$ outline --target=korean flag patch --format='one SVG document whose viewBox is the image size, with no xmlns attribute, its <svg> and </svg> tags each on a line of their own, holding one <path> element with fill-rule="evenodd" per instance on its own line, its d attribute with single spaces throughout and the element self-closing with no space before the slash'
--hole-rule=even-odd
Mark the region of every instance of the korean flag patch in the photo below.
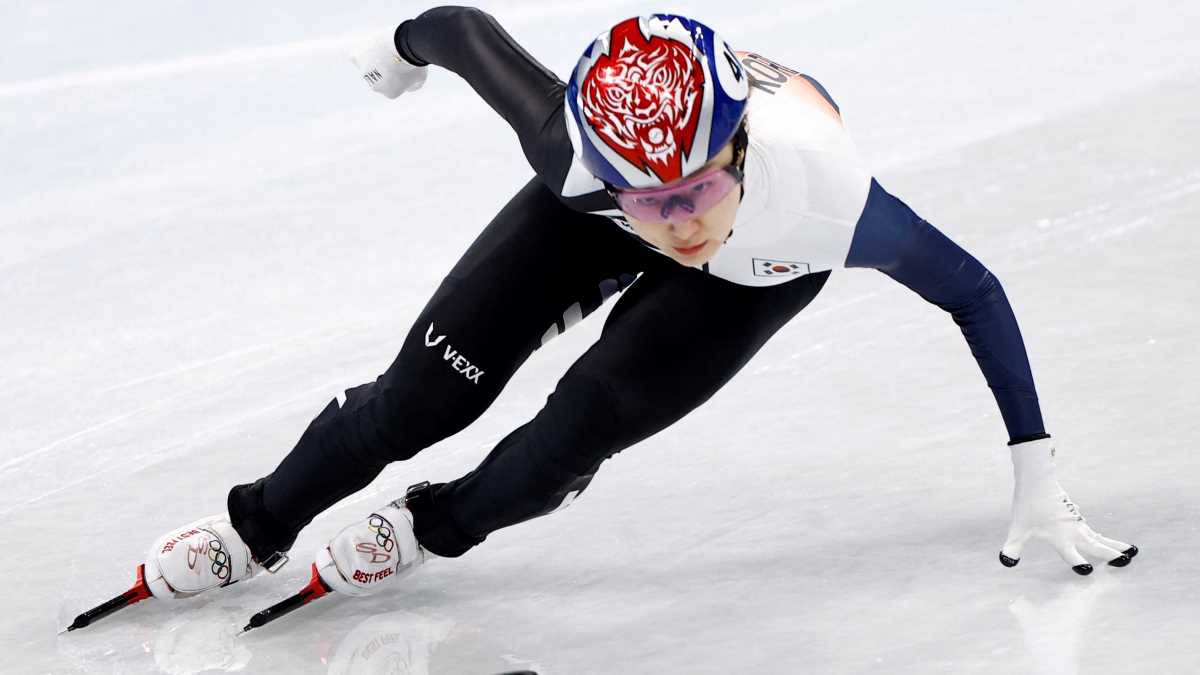
<svg viewBox="0 0 1200 675">
<path fill-rule="evenodd" d="M 783 276 L 798 276 L 805 275 L 810 273 L 810 268 L 808 263 L 756 258 L 753 258 L 753 272 L 754 276 L 776 277 Z"/>
</svg>

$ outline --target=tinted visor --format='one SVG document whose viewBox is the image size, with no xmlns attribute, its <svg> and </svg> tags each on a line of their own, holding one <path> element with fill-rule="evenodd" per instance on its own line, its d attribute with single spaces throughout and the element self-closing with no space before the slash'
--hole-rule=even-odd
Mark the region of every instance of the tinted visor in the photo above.
<svg viewBox="0 0 1200 675">
<path fill-rule="evenodd" d="M 668 186 L 648 189 L 611 191 L 621 211 L 635 219 L 647 222 L 664 223 L 683 223 L 706 212 L 715 206 L 742 182 L 743 172 L 733 164 L 704 172 Z"/>
</svg>

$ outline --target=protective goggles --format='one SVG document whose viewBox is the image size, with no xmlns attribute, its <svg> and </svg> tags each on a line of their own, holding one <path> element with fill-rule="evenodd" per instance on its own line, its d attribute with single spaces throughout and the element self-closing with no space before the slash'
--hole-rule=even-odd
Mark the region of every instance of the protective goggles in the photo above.
<svg viewBox="0 0 1200 675">
<path fill-rule="evenodd" d="M 744 175 L 742 170 L 734 164 L 712 169 L 671 185 L 657 188 L 630 190 L 609 190 L 621 211 L 632 218 L 643 221 L 659 223 L 681 224 L 708 211 L 715 206 L 743 181 Z"/>
</svg>

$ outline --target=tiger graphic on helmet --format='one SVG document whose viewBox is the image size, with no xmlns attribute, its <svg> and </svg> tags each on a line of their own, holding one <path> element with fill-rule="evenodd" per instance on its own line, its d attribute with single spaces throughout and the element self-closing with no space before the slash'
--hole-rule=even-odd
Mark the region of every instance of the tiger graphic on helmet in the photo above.
<svg viewBox="0 0 1200 675">
<path fill-rule="evenodd" d="M 603 54 L 595 63 L 580 92 L 584 113 L 596 132 L 606 144 L 632 164 L 644 170 L 652 171 L 664 182 L 682 177 L 682 153 L 691 154 L 700 115 L 697 99 L 702 96 L 705 74 L 693 58 L 689 47 L 674 39 L 656 36 L 644 37 L 636 19 L 629 19 L 612 29 L 610 54 Z"/>
<path fill-rule="evenodd" d="M 730 140 L 741 122 L 748 93 L 746 77 L 728 45 L 701 22 L 675 15 L 658 14 L 624 20 L 596 38 L 580 59 L 568 85 L 566 111 L 569 135 L 578 158 L 593 176 L 617 188 L 646 188 L 677 180 L 700 168 Z"/>
</svg>

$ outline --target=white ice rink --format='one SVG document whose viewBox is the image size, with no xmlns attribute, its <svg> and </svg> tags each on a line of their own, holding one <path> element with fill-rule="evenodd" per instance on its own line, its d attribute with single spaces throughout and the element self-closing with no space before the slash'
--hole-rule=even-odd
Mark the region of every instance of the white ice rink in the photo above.
<svg viewBox="0 0 1200 675">
<path fill-rule="evenodd" d="M 1005 431 L 990 393 L 950 317 L 876 271 L 844 271 L 714 399 L 678 425 L 615 457 L 571 509 L 500 532 L 462 559 L 432 563 L 384 598 L 325 598 L 272 625 L 235 638 L 248 616 L 299 589 L 308 578 L 308 555 L 339 529 L 420 480 L 449 480 L 472 468 L 503 435 L 532 416 L 567 365 L 598 335 L 606 309 L 535 354 L 488 413 L 467 431 L 384 473 L 371 487 L 330 509 L 303 532 L 284 571 L 186 602 L 146 601 L 84 630 L 56 636 L 75 614 L 127 589 L 149 542 L 167 529 L 222 508 L 228 487 L 268 473 L 330 397 L 383 372 L 425 300 L 477 232 L 530 174 L 512 132 L 459 78 L 434 69 L 424 90 L 390 102 L 368 91 L 345 55 L 357 36 L 391 26 L 429 6 L 411 2 L 6 1 L 0 8 L 0 672 L 21 673 L 378 673 L 483 675 L 526 668 L 547 675 L 602 673 L 1200 673 L 1200 113 L 1200 4 L 1165 0 L 696 2 L 484 3 L 516 39 L 563 77 L 593 34 L 626 15 L 666 8 L 714 25 L 730 42 L 815 76 L 833 93 L 880 182 L 987 264 L 1003 281 L 1023 329 L 1064 485 L 1097 530 L 1141 547 L 1133 565 L 1078 577 L 1049 547 L 1031 544 L 1014 570 L 998 564 L 1012 486 Z"/>
</svg>

